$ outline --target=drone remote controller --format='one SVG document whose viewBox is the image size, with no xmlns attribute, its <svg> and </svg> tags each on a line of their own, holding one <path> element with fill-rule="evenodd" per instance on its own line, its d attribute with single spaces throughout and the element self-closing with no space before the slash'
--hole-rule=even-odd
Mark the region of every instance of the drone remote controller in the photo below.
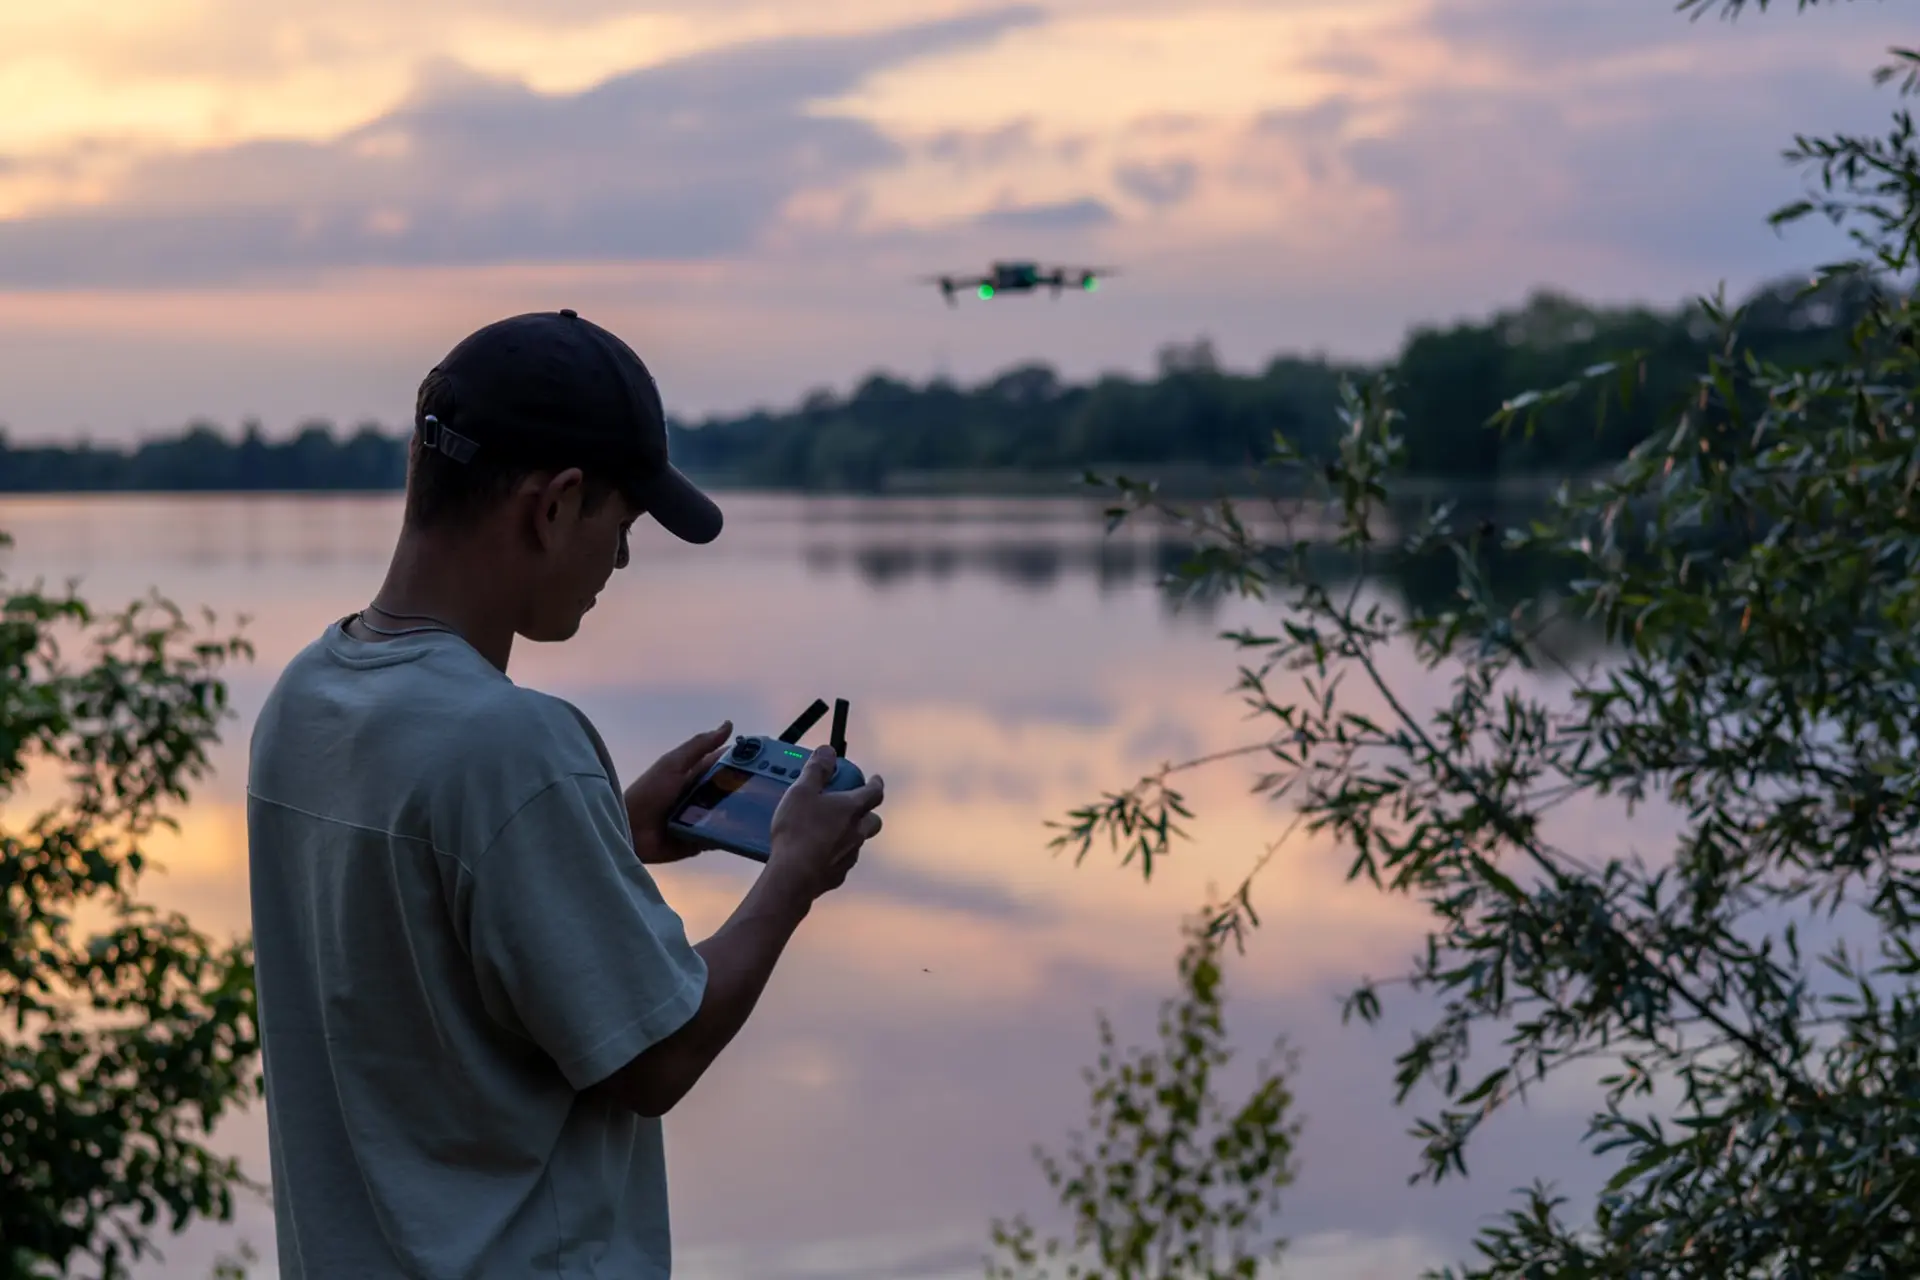
<svg viewBox="0 0 1920 1280">
<path fill-rule="evenodd" d="M 669 814 L 668 831 L 685 839 L 727 850 L 763 863 L 770 858 L 770 828 L 774 811 L 812 753 L 795 744 L 829 710 L 827 702 L 818 699 L 777 737 L 739 735 L 731 748 L 688 791 Z M 830 743 L 838 759 L 834 775 L 823 787 L 828 791 L 854 790 L 866 782 L 861 769 L 846 757 L 847 700 L 835 701 Z"/>
</svg>

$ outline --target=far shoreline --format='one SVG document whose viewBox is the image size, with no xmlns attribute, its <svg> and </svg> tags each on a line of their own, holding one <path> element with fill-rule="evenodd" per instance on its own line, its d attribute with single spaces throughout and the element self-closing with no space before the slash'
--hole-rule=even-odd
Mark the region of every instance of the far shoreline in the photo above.
<svg viewBox="0 0 1920 1280">
<path fill-rule="evenodd" d="M 713 494 L 853 499 L 946 498 L 1084 498 L 1095 500 L 1112 496 L 1112 488 L 1087 484 L 1082 473 L 1064 474 L 1012 470 L 894 473 L 872 487 L 755 484 L 733 476 L 693 473 L 690 478 Z M 1276 476 L 1251 476 L 1245 471 L 1189 467 L 1132 467 L 1115 464 L 1090 468 L 1105 481 L 1120 477 L 1157 483 L 1161 494 L 1173 501 L 1254 501 L 1301 496 L 1301 488 Z M 81 498 L 248 497 L 397 498 L 404 492 L 400 486 L 354 487 L 306 486 L 280 488 L 103 486 L 58 489 L 8 488 L 0 483 L 0 503 Z M 1548 472 L 1472 478 L 1402 475 L 1388 482 L 1396 496 L 1404 498 L 1538 501 L 1547 498 L 1560 486 L 1580 483 L 1590 477 Z"/>
</svg>

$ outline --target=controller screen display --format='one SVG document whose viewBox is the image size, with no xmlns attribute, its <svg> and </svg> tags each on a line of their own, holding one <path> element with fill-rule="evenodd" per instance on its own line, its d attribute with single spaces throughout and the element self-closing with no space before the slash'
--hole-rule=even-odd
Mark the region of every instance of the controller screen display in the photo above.
<svg viewBox="0 0 1920 1280">
<path fill-rule="evenodd" d="M 766 776 L 723 765 L 688 798 L 677 819 L 688 826 L 715 836 L 758 846 L 765 844 L 775 808 L 787 790 L 787 785 Z"/>
</svg>

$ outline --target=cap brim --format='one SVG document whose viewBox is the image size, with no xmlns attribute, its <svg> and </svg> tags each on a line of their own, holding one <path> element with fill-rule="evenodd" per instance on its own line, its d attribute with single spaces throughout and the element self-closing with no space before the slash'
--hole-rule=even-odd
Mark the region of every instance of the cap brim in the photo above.
<svg viewBox="0 0 1920 1280">
<path fill-rule="evenodd" d="M 724 515 L 715 503 L 676 468 L 669 466 L 643 488 L 647 514 L 669 533 L 686 542 L 697 544 L 710 543 L 720 534 Z"/>
</svg>

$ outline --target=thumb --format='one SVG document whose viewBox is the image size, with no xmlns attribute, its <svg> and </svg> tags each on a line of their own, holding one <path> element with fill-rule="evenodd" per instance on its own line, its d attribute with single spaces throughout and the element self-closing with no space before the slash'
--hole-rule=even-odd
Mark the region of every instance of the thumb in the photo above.
<svg viewBox="0 0 1920 1280">
<path fill-rule="evenodd" d="M 695 735 L 683 743 L 672 753 L 675 763 L 682 768 L 689 768 L 698 763 L 708 754 L 727 739 L 732 729 L 731 719 L 722 722 L 718 727 Z"/>
<path fill-rule="evenodd" d="M 830 745 L 824 744 L 815 748 L 792 787 L 819 792 L 832 777 L 837 767 L 837 757 Z"/>
</svg>

